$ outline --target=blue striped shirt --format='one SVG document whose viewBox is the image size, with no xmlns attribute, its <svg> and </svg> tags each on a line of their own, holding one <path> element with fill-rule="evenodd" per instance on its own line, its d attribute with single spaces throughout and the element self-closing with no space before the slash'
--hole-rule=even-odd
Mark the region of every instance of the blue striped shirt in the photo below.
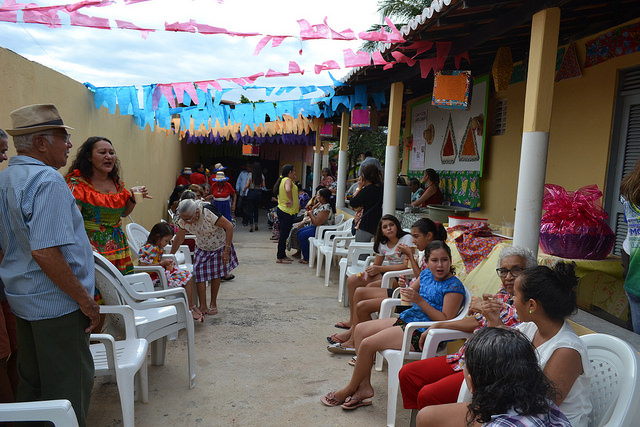
<svg viewBox="0 0 640 427">
<path fill-rule="evenodd" d="M 63 178 L 55 169 L 32 157 L 20 155 L 10 158 L 7 168 L 0 173 L 0 247 L 5 254 L 0 267 L 0 276 L 5 284 L 7 298 L 15 314 L 24 320 L 33 321 L 59 317 L 79 309 L 78 304 L 58 287 L 42 270 L 32 257 L 31 252 L 35 250 L 58 247 L 75 275 L 92 297 L 94 292 L 94 263 L 92 251 L 76 202 Z"/>
</svg>

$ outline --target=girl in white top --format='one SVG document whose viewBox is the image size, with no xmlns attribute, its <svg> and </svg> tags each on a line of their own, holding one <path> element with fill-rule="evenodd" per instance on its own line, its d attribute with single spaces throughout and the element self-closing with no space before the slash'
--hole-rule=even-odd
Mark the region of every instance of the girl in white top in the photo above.
<svg viewBox="0 0 640 427">
<path fill-rule="evenodd" d="M 402 229 L 400 222 L 394 215 L 384 215 L 379 222 L 374 237 L 374 244 L 373 249 L 376 254 L 373 264 L 366 267 L 364 272 L 352 275 L 347 278 L 348 298 L 350 305 L 350 317 L 349 321 L 343 322 L 338 322 L 335 326 L 340 328 L 347 329 L 351 327 L 354 316 L 355 306 L 350 302 L 354 301 L 354 293 L 357 288 L 367 286 L 380 288 L 383 274 L 389 271 L 393 271 L 402 270 L 408 268 L 408 259 L 401 254 L 400 245 L 412 245 L 413 239 L 411 235 Z M 386 261 L 386 265 L 382 264 Z"/>
<path fill-rule="evenodd" d="M 578 282 L 574 272 L 574 264 L 558 263 L 553 270 L 545 266 L 539 266 L 526 270 L 515 280 L 513 301 L 519 318 L 522 322 L 517 328 L 529 338 L 535 348 L 540 367 L 555 389 L 555 397 L 554 402 L 567 417 L 573 427 L 588 427 L 592 406 L 589 394 L 589 374 L 590 367 L 586 346 L 575 333 L 565 319 L 577 309 L 577 298 L 574 289 Z M 437 426 L 442 427 L 457 425 L 466 422 L 468 402 L 426 407 L 418 413 L 417 427 Z M 496 302 L 496 310 L 500 306 Z"/>
</svg>

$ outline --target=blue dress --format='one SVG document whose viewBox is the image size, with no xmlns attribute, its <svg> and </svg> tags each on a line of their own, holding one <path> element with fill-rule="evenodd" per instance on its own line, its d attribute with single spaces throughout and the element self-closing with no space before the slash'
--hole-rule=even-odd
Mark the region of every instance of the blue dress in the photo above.
<svg viewBox="0 0 640 427">
<path fill-rule="evenodd" d="M 461 281 L 456 277 L 452 276 L 443 281 L 436 281 L 429 269 L 424 269 L 420 275 L 420 286 L 419 295 L 423 298 L 433 307 L 442 312 L 444 298 L 447 293 L 459 293 L 463 295 L 463 300 L 461 305 L 465 303 L 464 299 L 465 295 L 465 288 Z M 404 323 L 432 321 L 427 314 L 415 303 L 410 308 L 402 312 L 399 317 Z M 424 332 L 427 328 L 421 328 L 416 331 Z"/>
</svg>

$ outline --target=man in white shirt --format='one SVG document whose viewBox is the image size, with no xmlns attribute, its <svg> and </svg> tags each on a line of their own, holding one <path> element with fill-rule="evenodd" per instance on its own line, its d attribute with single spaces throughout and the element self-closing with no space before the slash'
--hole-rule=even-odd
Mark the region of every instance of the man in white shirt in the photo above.
<svg viewBox="0 0 640 427">
<path fill-rule="evenodd" d="M 236 217 L 242 217 L 242 225 L 247 227 L 248 223 L 248 218 L 244 213 L 246 210 L 246 197 L 249 190 L 245 190 L 246 185 L 249 174 L 251 170 L 251 164 L 248 162 L 243 166 L 244 168 L 239 174 L 236 181 L 235 189 L 238 196 L 238 199 L 235 213 Z"/>
</svg>

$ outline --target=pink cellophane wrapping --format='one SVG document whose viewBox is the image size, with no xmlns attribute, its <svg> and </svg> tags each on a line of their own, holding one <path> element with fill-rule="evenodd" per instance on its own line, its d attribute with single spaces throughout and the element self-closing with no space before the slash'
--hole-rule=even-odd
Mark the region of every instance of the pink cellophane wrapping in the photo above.
<svg viewBox="0 0 640 427">
<path fill-rule="evenodd" d="M 607 223 L 608 215 L 602 208 L 600 202 L 602 194 L 596 185 L 585 186 L 573 192 L 568 192 L 560 185 L 546 184 L 543 201 L 543 208 L 546 212 L 542 215 L 540 233 L 540 245 L 545 253 L 565 258 L 580 259 L 604 259 L 612 250 L 615 240 L 615 235 Z"/>
</svg>

